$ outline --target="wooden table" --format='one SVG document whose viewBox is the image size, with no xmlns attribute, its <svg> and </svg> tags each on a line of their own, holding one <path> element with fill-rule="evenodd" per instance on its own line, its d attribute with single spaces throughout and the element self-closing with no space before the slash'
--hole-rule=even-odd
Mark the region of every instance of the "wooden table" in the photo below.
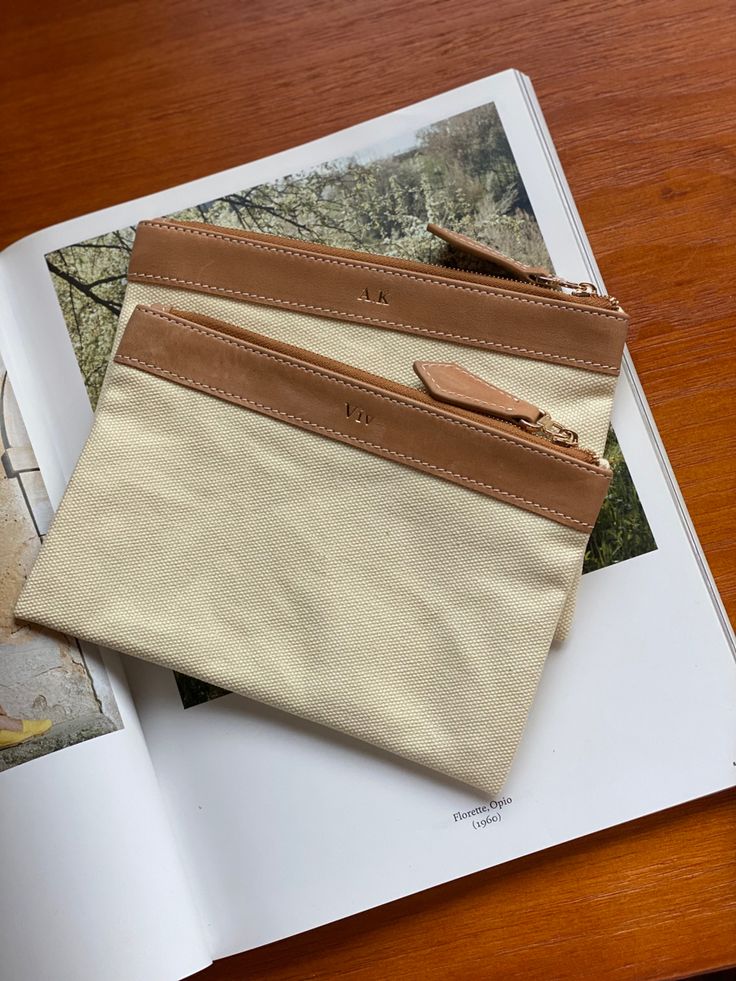
<svg viewBox="0 0 736 981">
<path fill-rule="evenodd" d="M 733 72 L 736 10 L 731 3 L 676 0 L 632 3 L 400 0 L 252 0 L 247 4 L 230 1 L 43 0 L 3 9 L 3 193 L 0 208 L 0 245 L 44 225 L 257 158 L 505 68 L 517 67 L 531 75 L 609 289 L 624 299 L 636 327 L 630 348 L 700 538 L 730 614 L 736 614 L 736 411 L 736 335 L 734 321 L 736 99 Z M 736 963 L 736 793 L 712 797 L 491 870 L 216 965 L 201 976 L 206 981 L 244 979 L 508 979 L 677 977 Z"/>
</svg>

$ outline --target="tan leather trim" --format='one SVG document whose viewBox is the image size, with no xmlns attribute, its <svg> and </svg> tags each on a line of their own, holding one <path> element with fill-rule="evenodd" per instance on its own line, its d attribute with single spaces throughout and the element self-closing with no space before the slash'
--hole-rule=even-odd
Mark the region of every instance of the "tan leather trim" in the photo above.
<svg viewBox="0 0 736 981">
<path fill-rule="evenodd" d="M 287 240 L 267 239 L 254 233 L 236 232 L 162 220 L 139 223 L 128 272 L 130 281 L 168 285 L 312 314 L 336 320 L 347 320 L 385 329 L 420 334 L 458 344 L 491 349 L 515 356 L 562 364 L 608 375 L 618 375 L 628 323 L 626 313 L 520 291 L 524 284 L 506 290 L 461 279 L 452 269 L 443 273 L 428 265 L 426 271 L 385 265 L 379 256 L 350 255 Z"/>
<path fill-rule="evenodd" d="M 231 324 L 218 331 L 212 318 L 187 319 L 138 305 L 131 316 L 115 356 L 117 362 L 306 429 L 498 499 L 585 533 L 591 531 L 611 480 L 609 470 L 571 458 L 552 448 L 547 449 L 439 407 L 379 387 L 287 354 L 288 345 L 271 348 L 269 339 L 248 331 L 233 337 Z"/>
<path fill-rule="evenodd" d="M 514 422 L 521 421 L 535 424 L 543 414 L 540 408 L 493 385 L 454 362 L 436 362 L 416 361 L 413 366 L 416 373 L 432 396 L 436 399 Z"/>
<path fill-rule="evenodd" d="M 427 230 L 447 243 L 453 248 L 481 260 L 494 264 L 517 278 L 532 283 L 534 274 L 550 276 L 550 271 L 543 267 L 532 267 L 513 259 L 485 244 L 477 241 L 462 233 L 451 231 L 433 223 L 428 223 Z"/>
</svg>

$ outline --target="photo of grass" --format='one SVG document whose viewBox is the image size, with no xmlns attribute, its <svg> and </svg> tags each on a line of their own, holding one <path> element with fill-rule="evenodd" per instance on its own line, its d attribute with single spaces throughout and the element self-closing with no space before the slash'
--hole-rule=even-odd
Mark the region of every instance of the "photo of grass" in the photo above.
<svg viewBox="0 0 736 981">
<path fill-rule="evenodd" d="M 613 471 L 612 482 L 587 547 L 583 569 L 584 574 L 613 565 L 617 563 L 655 550 L 657 546 L 613 428 L 609 428 L 604 454 Z"/>
<path fill-rule="evenodd" d="M 448 251 L 442 242 L 425 232 L 429 221 L 476 238 L 525 263 L 551 268 L 551 261 L 497 111 L 490 103 L 441 121 L 356 156 L 334 160 L 305 171 L 239 191 L 168 216 L 298 238 L 332 246 L 472 269 L 474 263 Z M 126 228 L 52 252 L 46 258 L 91 404 L 96 406 L 124 295 L 126 271 L 134 237 L 134 228 Z M 586 553 L 584 572 L 591 572 L 656 549 L 656 544 L 613 430 L 605 451 L 616 473 Z M 179 676 L 177 681 L 184 706 L 195 705 L 224 693 L 219 689 Z"/>
</svg>

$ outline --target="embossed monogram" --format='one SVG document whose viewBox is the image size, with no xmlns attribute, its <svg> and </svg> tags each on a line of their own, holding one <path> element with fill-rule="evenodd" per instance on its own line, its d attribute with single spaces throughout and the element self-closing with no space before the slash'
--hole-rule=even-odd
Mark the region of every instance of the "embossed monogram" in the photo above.
<svg viewBox="0 0 736 981">
<path fill-rule="evenodd" d="M 358 297 L 359 300 L 380 304 L 389 305 L 388 294 L 382 289 L 374 290 L 372 296 L 368 287 L 366 287 Z"/>
<path fill-rule="evenodd" d="M 370 424 L 374 417 L 367 414 L 363 408 L 353 405 L 346 401 L 346 416 L 356 422 L 366 425 Z"/>
</svg>

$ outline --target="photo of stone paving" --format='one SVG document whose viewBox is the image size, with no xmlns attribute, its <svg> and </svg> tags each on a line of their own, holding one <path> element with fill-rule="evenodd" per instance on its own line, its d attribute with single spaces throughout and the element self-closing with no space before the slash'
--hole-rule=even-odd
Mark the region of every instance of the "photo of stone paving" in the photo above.
<svg viewBox="0 0 736 981">
<path fill-rule="evenodd" d="M 52 519 L 52 512 L 33 452 L 3 365 L 0 360 L 0 538 L 4 544 L 0 558 L 0 771 L 123 727 L 106 674 L 96 654 L 85 655 L 75 640 L 15 621 L 12 611 L 17 597 Z"/>
</svg>

